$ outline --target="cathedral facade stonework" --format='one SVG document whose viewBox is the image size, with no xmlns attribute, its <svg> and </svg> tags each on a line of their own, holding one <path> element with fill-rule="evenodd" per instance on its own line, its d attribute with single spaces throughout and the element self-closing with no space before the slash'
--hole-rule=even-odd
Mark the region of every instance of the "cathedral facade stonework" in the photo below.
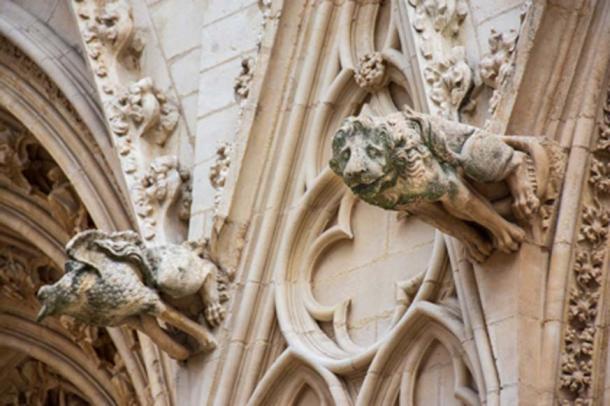
<svg viewBox="0 0 610 406">
<path fill-rule="evenodd" d="M 610 405 L 610 350 L 610 0 L 6 0 L 0 2 L 0 405 L 116 405 L 120 406 L 235 405 Z"/>
</svg>

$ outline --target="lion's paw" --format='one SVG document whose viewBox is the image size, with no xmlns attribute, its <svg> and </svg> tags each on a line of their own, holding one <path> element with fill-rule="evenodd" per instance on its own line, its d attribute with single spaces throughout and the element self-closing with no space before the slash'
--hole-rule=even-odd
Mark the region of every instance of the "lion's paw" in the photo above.
<svg viewBox="0 0 610 406">
<path fill-rule="evenodd" d="M 510 253 L 518 250 L 521 244 L 525 238 L 525 234 L 524 230 L 519 227 L 515 225 L 510 223 L 506 223 L 505 227 L 502 228 L 498 234 L 494 235 L 494 242 L 496 247 L 501 251 L 506 253 Z"/>
</svg>

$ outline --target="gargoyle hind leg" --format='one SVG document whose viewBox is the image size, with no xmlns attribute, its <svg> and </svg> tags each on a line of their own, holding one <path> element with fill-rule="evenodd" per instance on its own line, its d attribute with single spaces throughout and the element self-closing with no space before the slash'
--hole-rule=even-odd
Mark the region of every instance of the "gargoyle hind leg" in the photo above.
<svg viewBox="0 0 610 406">
<path fill-rule="evenodd" d="M 214 264 L 210 263 L 205 265 L 208 267 L 207 272 L 207 276 L 200 290 L 200 294 L 204 307 L 204 317 L 211 327 L 216 327 L 224 320 L 225 314 L 225 310 L 220 301 L 216 277 L 217 268 Z"/>
<path fill-rule="evenodd" d="M 207 328 L 195 322 L 166 304 L 162 303 L 157 303 L 156 315 L 161 319 L 189 335 L 193 337 L 202 347 L 203 351 L 212 351 L 216 346 L 216 342 L 214 338 Z"/>
<path fill-rule="evenodd" d="M 134 317 L 127 322 L 127 324 L 141 331 L 145 334 L 163 350 L 173 358 L 177 360 L 184 360 L 188 358 L 190 354 L 189 350 L 172 339 L 159 325 L 157 321 L 154 317 L 147 315 L 142 315 L 138 317 Z"/>
<path fill-rule="evenodd" d="M 417 215 L 424 221 L 435 227 L 441 231 L 458 239 L 463 243 L 470 258 L 477 262 L 483 262 L 491 254 L 492 250 L 491 244 L 483 239 L 479 232 L 465 222 L 450 215 L 440 203 L 425 203 L 409 209 L 410 212 Z"/>
<path fill-rule="evenodd" d="M 455 187 L 454 194 L 443 196 L 443 206 L 454 216 L 464 220 L 475 222 L 486 228 L 492 233 L 496 247 L 501 251 L 508 253 L 518 250 L 520 243 L 525 239 L 525 233 L 520 227 L 509 222 L 500 216 L 486 199 L 475 191 L 470 189 L 459 179 L 454 182 Z"/>
<path fill-rule="evenodd" d="M 536 194 L 534 183 L 535 181 L 535 174 L 530 173 L 528 165 L 533 165 L 525 153 L 519 151 L 515 151 L 512 156 L 511 163 L 514 168 L 506 177 L 506 181 L 514 200 L 513 207 L 513 211 L 516 217 L 523 220 L 529 219 L 539 209 L 540 202 Z"/>
</svg>

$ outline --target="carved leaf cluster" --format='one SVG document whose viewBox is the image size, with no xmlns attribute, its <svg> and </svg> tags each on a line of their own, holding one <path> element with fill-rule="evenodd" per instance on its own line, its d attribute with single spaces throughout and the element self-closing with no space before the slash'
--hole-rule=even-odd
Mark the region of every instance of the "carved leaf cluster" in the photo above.
<svg viewBox="0 0 610 406">
<path fill-rule="evenodd" d="M 256 59 L 252 57 L 246 57 L 241 62 L 241 70 L 239 74 L 235 79 L 233 88 L 234 90 L 235 97 L 238 102 L 242 102 L 248 98 L 250 90 L 250 86 L 254 75 L 254 68 L 256 63 Z"/>
<path fill-rule="evenodd" d="M 447 57 L 429 64 L 424 70 L 424 77 L 431 88 L 430 100 L 438 106 L 445 117 L 452 118 L 450 112 L 458 110 L 461 106 L 473 84 L 473 73 L 466 61 L 465 49 L 462 47 L 454 47 L 451 52 Z M 468 107 L 473 109 L 474 104 Z"/>
<path fill-rule="evenodd" d="M 375 89 L 381 87 L 384 83 L 386 76 L 386 63 L 381 53 L 379 52 L 371 52 L 363 55 L 359 60 L 358 66 L 354 78 L 356 82 L 361 88 L 369 90 Z"/>
<path fill-rule="evenodd" d="M 573 269 L 574 282 L 569 294 L 567 313 L 568 325 L 564 333 L 564 348 L 562 353 L 560 379 L 561 394 L 560 405 L 587 405 L 592 404 L 593 395 L 592 391 L 593 371 L 597 330 L 597 321 L 604 278 L 608 239 L 608 229 L 610 222 L 608 191 L 610 186 L 608 182 L 608 170 L 610 163 L 610 156 L 607 150 L 610 119 L 610 89 L 608 89 L 599 135 L 590 166 L 589 189 L 592 201 L 584 205 L 581 216 L 581 222 Z"/>
<path fill-rule="evenodd" d="M 474 101 L 468 102 L 467 98 L 474 84 L 473 72 L 467 61 L 463 42 L 458 35 L 469 8 L 464 0 L 458 0 L 451 2 L 440 0 L 408 0 L 415 16 L 410 20 L 417 35 L 418 48 L 424 60 L 423 67 L 424 77 L 427 83 L 427 96 L 435 108 L 433 112 L 446 118 L 457 119 L 460 110 L 472 110 L 475 106 Z"/>
<path fill-rule="evenodd" d="M 192 189 L 188 172 L 181 170 L 177 158 L 173 156 L 161 156 L 152 161 L 147 171 L 134 186 L 132 190 L 137 215 L 142 219 L 142 234 L 147 239 L 151 239 L 156 235 L 157 217 L 158 212 L 163 209 L 167 210 L 177 199 L 181 199 L 179 205 L 179 218 L 187 220 L 190 216 L 190 207 L 192 200 Z"/>
<path fill-rule="evenodd" d="M 498 105 L 500 98 L 500 88 L 512 74 L 514 70 L 514 64 L 513 57 L 519 35 L 517 31 L 511 30 L 507 33 L 498 32 L 492 28 L 490 36 L 488 40 L 489 48 L 489 53 L 483 56 L 480 62 L 479 67 L 481 78 L 485 84 L 494 90 L 490 102 L 489 112 L 493 113 Z"/>
<path fill-rule="evenodd" d="M 231 162 L 231 157 L 232 145 L 226 142 L 220 144 L 217 149 L 215 159 L 210 168 L 209 177 L 210 182 L 215 191 L 215 207 L 218 207 L 226 181 L 227 175 L 228 174 Z"/>
<path fill-rule="evenodd" d="M 112 132 L 121 163 L 139 218 L 143 219 L 142 228 L 147 230 L 147 238 L 153 238 L 156 234 L 155 230 L 156 220 L 151 218 L 155 214 L 151 208 L 148 185 L 141 185 L 146 179 L 149 166 L 156 163 L 150 161 L 150 146 L 142 143 L 164 146 L 177 127 L 179 119 L 179 112 L 176 104 L 167 94 L 156 87 L 152 78 L 139 75 L 139 62 L 143 47 L 143 43 L 135 27 L 130 2 L 123 0 L 109 0 L 101 2 L 93 0 L 75 0 L 75 7 L 79 28 L 84 39 L 88 57 L 96 76 L 96 81 L 101 94 L 106 117 Z M 185 218 L 184 209 L 188 204 L 178 208 L 178 217 Z"/>
</svg>

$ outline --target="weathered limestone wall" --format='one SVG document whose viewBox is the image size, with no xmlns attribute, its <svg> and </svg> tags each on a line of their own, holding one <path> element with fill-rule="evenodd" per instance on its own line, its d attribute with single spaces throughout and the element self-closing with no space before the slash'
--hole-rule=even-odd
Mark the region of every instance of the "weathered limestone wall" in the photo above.
<svg viewBox="0 0 610 406">
<path fill-rule="evenodd" d="M 258 51 L 257 44 L 261 35 L 263 16 L 258 0 L 232 0 L 219 2 L 208 0 L 202 3 L 201 48 L 200 58 L 197 62 L 198 92 L 198 106 L 195 114 L 192 118 L 196 123 L 195 157 L 193 171 L 193 181 L 194 199 L 189 233 L 192 238 L 209 235 L 213 220 L 216 191 L 210 182 L 210 169 L 216 158 L 216 150 L 223 143 L 234 144 L 240 120 L 240 100 L 236 98 L 234 89 L 235 81 L 242 70 L 242 61 L 249 57 L 255 59 Z"/>
</svg>

